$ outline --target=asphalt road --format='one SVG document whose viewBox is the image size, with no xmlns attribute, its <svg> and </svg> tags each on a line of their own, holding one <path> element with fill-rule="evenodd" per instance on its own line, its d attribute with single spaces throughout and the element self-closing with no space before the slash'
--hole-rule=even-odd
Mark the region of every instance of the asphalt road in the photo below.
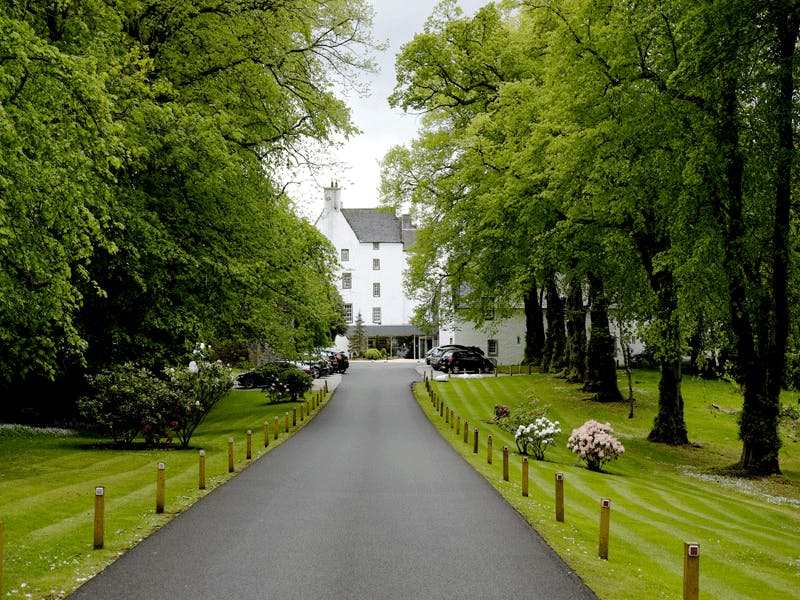
<svg viewBox="0 0 800 600">
<path fill-rule="evenodd" d="M 73 600 L 253 599 L 514 599 L 581 600 L 597 598 L 511 507 L 442 440 L 410 395 L 410 383 L 419 377 L 412 363 L 353 362 L 328 405 L 293 438 L 273 450 L 131 550 L 69 597 Z"/>
</svg>

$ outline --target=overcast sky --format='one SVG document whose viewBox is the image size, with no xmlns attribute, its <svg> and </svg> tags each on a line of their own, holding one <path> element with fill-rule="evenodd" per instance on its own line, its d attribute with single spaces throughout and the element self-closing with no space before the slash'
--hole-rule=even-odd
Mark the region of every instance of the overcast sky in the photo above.
<svg viewBox="0 0 800 600">
<path fill-rule="evenodd" d="M 347 163 L 350 169 L 325 171 L 317 180 L 320 185 L 326 185 L 332 180 L 338 180 L 342 191 L 341 197 L 345 208 L 365 208 L 377 206 L 380 175 L 378 162 L 392 146 L 409 142 L 415 135 L 417 123 L 415 117 L 390 109 L 387 99 L 395 85 L 394 61 L 401 47 L 421 31 L 437 2 L 433 0 L 371 0 L 375 10 L 373 33 L 376 41 L 388 41 L 387 51 L 376 55 L 381 71 L 367 80 L 372 93 L 367 99 L 353 98 L 350 102 L 354 121 L 363 134 L 349 141 L 337 154 L 340 161 Z M 299 190 L 295 188 L 289 191 L 297 200 L 301 211 L 314 222 L 322 210 L 323 194 L 321 187 L 309 181 Z M 458 3 L 466 15 L 471 15 L 490 0 L 459 0 Z"/>
</svg>

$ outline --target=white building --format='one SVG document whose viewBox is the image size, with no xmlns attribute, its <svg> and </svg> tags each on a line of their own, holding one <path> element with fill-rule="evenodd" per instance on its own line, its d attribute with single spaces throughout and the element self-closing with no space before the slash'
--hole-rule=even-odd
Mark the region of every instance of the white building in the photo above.
<svg viewBox="0 0 800 600">
<path fill-rule="evenodd" d="M 487 357 L 497 364 L 521 364 L 524 354 L 526 326 L 524 311 L 520 309 L 515 311 L 510 317 L 500 320 L 488 319 L 480 329 L 468 321 L 458 319 L 450 327 L 439 329 L 439 344 L 458 344 L 479 347 Z"/>
<path fill-rule="evenodd" d="M 386 348 L 389 355 L 403 355 L 413 358 L 421 357 L 435 340 L 410 324 L 415 306 L 403 290 L 403 274 L 407 267 L 408 251 L 415 241 L 416 228 L 408 215 L 398 215 L 385 209 L 373 208 L 347 209 L 343 207 L 340 187 L 334 182 L 324 190 L 324 207 L 315 224 L 318 230 L 329 239 L 336 249 L 340 264 L 338 287 L 344 303 L 345 318 L 350 327 L 349 336 L 360 313 L 370 347 Z M 346 341 L 337 340 L 338 347 L 346 346 Z"/>
</svg>

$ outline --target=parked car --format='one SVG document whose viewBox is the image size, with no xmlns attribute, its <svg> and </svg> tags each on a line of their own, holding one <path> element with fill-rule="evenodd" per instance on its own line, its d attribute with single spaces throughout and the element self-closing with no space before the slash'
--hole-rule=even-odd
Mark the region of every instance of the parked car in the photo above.
<svg viewBox="0 0 800 600">
<path fill-rule="evenodd" d="M 346 353 L 338 350 L 329 350 L 327 353 L 327 358 L 331 371 L 335 373 L 345 373 L 349 366 L 349 359 Z"/>
<path fill-rule="evenodd" d="M 483 352 L 480 348 L 473 346 L 466 346 L 458 344 L 449 344 L 447 345 L 443 345 L 432 348 L 429 356 L 426 356 L 426 363 L 431 365 L 431 367 L 437 370 L 444 370 L 439 368 L 442 356 L 447 352 L 451 350 L 470 350 L 483 356 Z"/>
<path fill-rule="evenodd" d="M 452 349 L 445 352 L 439 360 L 438 370 L 454 373 L 473 372 L 480 373 L 494 371 L 494 363 L 483 355 L 483 354 L 472 349 Z"/>
</svg>

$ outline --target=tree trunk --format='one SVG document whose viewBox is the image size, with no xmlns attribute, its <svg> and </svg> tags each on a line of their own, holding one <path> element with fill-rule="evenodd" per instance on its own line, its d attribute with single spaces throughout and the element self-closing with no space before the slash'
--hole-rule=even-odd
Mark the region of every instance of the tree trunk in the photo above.
<svg viewBox="0 0 800 600">
<path fill-rule="evenodd" d="M 564 314 L 564 306 L 558 291 L 554 273 L 548 277 L 546 292 L 547 306 L 546 310 L 547 326 L 545 349 L 543 360 L 543 365 L 545 372 L 558 372 L 564 370 L 566 363 L 566 340 Z"/>
<path fill-rule="evenodd" d="M 684 419 L 684 403 L 681 391 L 681 372 L 680 359 L 673 359 L 668 361 L 663 361 L 661 365 L 661 376 L 659 384 L 659 409 L 651 431 L 647 440 L 675 445 L 688 443 L 688 433 Z"/>
<path fill-rule="evenodd" d="M 586 379 L 586 349 L 587 345 L 586 326 L 586 316 L 582 291 L 582 281 L 572 279 L 567 300 L 567 335 L 568 369 L 567 380 L 572 383 L 584 383 Z"/>
<path fill-rule="evenodd" d="M 729 219 L 726 258 L 731 296 L 731 312 L 740 370 L 743 376 L 744 400 L 739 432 L 743 444 L 740 466 L 752 475 L 780 474 L 779 453 L 781 442 L 778 431 L 780 406 L 779 399 L 789 327 L 788 285 L 790 262 L 790 242 L 792 163 L 794 153 L 793 128 L 793 98 L 795 91 L 793 75 L 793 62 L 800 21 L 783 3 L 776 3 L 768 18 L 775 27 L 777 67 L 775 77 L 778 89 L 775 111 L 778 147 L 776 157 L 773 226 L 771 241 L 771 286 L 760 286 L 759 318 L 750 316 L 742 270 L 743 248 L 745 233 L 743 193 L 743 162 L 737 143 L 739 130 L 736 118 L 735 81 L 729 78 L 723 105 L 723 138 L 729 151 L 728 169 Z"/>
<path fill-rule="evenodd" d="M 615 340 L 610 331 L 608 315 L 608 301 L 604 293 L 602 280 L 590 273 L 588 277 L 590 286 L 590 334 L 587 352 L 587 362 L 586 379 L 583 390 L 594 392 L 594 400 L 602 402 L 617 402 L 623 399 L 618 387 L 615 356 L 616 352 Z"/>
<path fill-rule="evenodd" d="M 539 300 L 536 281 L 532 280 L 528 289 L 524 297 L 524 306 L 526 326 L 524 356 L 523 361 L 525 364 L 538 366 L 542 364 L 545 341 L 545 334 L 543 314 Z"/>
</svg>

